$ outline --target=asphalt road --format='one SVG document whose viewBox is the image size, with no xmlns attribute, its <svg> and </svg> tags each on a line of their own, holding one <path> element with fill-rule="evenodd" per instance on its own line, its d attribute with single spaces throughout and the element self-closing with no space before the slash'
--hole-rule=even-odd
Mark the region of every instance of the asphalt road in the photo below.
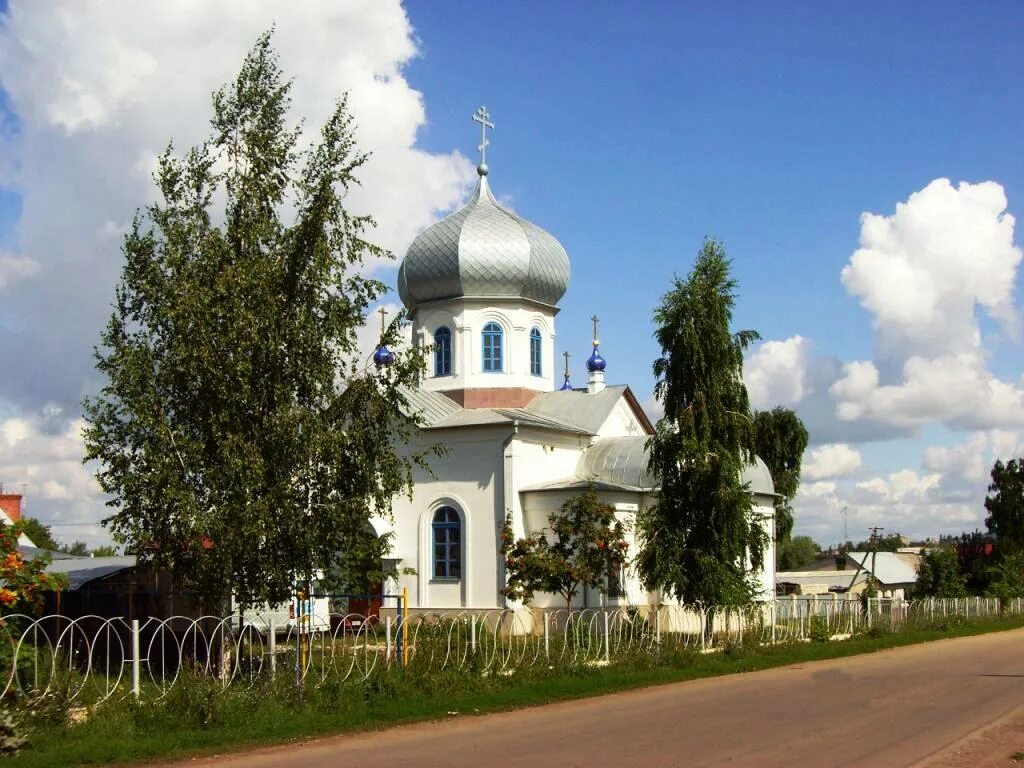
<svg viewBox="0 0 1024 768">
<path fill-rule="evenodd" d="M 625 766 L 727 766 L 737 768 L 872 766 L 901 768 L 939 757 L 958 742 L 1024 704 L 1024 630 L 942 641 L 846 659 L 804 664 L 767 671 L 676 684 L 493 715 L 464 716 L 372 733 L 334 737 L 303 744 L 188 762 L 189 766 L 251 766 L 259 768 L 336 768 L 350 766 L 381 768 L 507 766 L 512 767 Z"/>
</svg>

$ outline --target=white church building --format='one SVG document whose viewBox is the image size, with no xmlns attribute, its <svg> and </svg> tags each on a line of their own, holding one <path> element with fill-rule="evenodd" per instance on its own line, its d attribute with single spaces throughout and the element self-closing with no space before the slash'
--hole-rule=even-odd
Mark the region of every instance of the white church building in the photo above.
<svg viewBox="0 0 1024 768">
<path fill-rule="evenodd" d="M 377 533 L 392 532 L 392 555 L 400 568 L 413 568 L 416 575 L 400 575 L 387 591 L 408 587 L 412 609 L 489 609 L 506 607 L 504 560 L 500 550 L 502 526 L 509 511 L 517 537 L 546 529 L 548 517 L 568 499 L 591 486 L 627 525 L 631 560 L 637 554 L 636 514 L 656 500 L 658 480 L 648 473 L 645 445 L 654 428 L 629 388 L 605 383 L 606 367 L 595 331 L 585 386 L 571 386 L 568 368 L 556 374 L 555 346 L 558 305 L 570 280 L 570 258 L 552 234 L 499 205 L 489 186 L 484 137 L 475 193 L 464 207 L 423 230 L 410 245 L 398 272 L 398 291 L 410 317 L 413 346 L 432 349 L 426 379 L 407 398 L 424 423 L 412 450 L 441 444 L 445 453 L 429 459 L 431 473 L 417 471 L 412 497 L 395 498 L 392 521 L 374 520 Z M 768 469 L 759 458 L 744 474 L 770 540 L 774 539 L 774 486 Z M 640 605 L 657 602 L 628 566 L 611 604 Z M 766 597 L 774 594 L 774 550 L 768 549 L 760 579 Z M 586 591 L 575 598 L 580 607 L 600 605 L 600 594 Z M 564 605 L 558 597 L 537 594 L 535 605 Z M 392 353 L 380 346 L 373 359 L 386 366 Z M 482 108 L 474 118 L 486 130 L 487 113 Z"/>
</svg>

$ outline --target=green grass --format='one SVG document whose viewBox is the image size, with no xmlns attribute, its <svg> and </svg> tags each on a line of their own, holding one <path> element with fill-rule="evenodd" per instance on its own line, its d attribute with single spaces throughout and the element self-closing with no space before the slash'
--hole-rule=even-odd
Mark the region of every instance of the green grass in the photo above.
<svg viewBox="0 0 1024 768">
<path fill-rule="evenodd" d="M 29 724 L 32 745 L 5 764 L 29 767 L 138 763 L 298 740 L 329 734 L 364 730 L 447 716 L 449 712 L 472 715 L 675 682 L 849 656 L 928 641 L 1024 627 L 1024 616 L 937 629 L 913 630 L 836 642 L 791 644 L 772 647 L 736 647 L 719 654 L 667 653 L 660 659 L 638 654 L 603 667 L 569 666 L 523 669 L 509 676 L 483 675 L 474 670 L 437 672 L 419 675 L 392 670 L 374 675 L 366 682 L 332 683 L 309 689 L 301 698 L 284 677 L 255 689 L 233 689 L 223 693 L 218 682 L 191 677 L 181 682 L 163 702 L 136 704 L 126 701 L 103 704 L 83 723 L 72 725 Z"/>
</svg>

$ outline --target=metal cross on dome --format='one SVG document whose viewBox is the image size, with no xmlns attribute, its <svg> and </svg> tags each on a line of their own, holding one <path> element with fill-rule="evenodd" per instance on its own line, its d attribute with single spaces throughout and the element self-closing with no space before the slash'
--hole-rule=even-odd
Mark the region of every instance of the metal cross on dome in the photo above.
<svg viewBox="0 0 1024 768">
<path fill-rule="evenodd" d="M 596 314 L 592 316 L 593 328 L 593 346 L 597 347 L 599 345 L 598 330 L 598 326 L 599 318 Z"/>
<path fill-rule="evenodd" d="M 388 313 L 384 306 L 381 306 L 378 311 L 381 316 L 381 338 L 383 338 L 385 333 L 386 327 L 386 316 Z"/>
<path fill-rule="evenodd" d="M 487 128 L 494 129 L 495 125 L 490 120 L 490 116 L 485 106 L 480 106 L 474 115 L 472 115 L 472 120 L 481 124 L 481 144 L 477 146 L 480 153 L 480 167 L 486 167 L 486 148 L 489 144 L 486 135 Z"/>
</svg>

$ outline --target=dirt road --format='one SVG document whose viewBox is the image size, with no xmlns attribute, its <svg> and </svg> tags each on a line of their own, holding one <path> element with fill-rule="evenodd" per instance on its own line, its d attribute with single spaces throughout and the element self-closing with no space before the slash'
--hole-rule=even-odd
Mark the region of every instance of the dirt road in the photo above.
<svg viewBox="0 0 1024 768">
<path fill-rule="evenodd" d="M 336 768 L 351 766 L 382 768 L 507 766 L 511 767 L 626 766 L 728 766 L 735 768 L 882 766 L 1020 765 L 1009 758 L 1024 747 L 1024 706 L 1024 630 L 943 641 L 841 660 L 812 663 L 755 673 L 689 682 L 493 715 L 467 716 L 366 734 L 334 737 L 306 744 L 188 762 L 189 766 L 251 766 L 255 768 Z M 994 742 L 985 735 L 1002 733 Z"/>
</svg>

